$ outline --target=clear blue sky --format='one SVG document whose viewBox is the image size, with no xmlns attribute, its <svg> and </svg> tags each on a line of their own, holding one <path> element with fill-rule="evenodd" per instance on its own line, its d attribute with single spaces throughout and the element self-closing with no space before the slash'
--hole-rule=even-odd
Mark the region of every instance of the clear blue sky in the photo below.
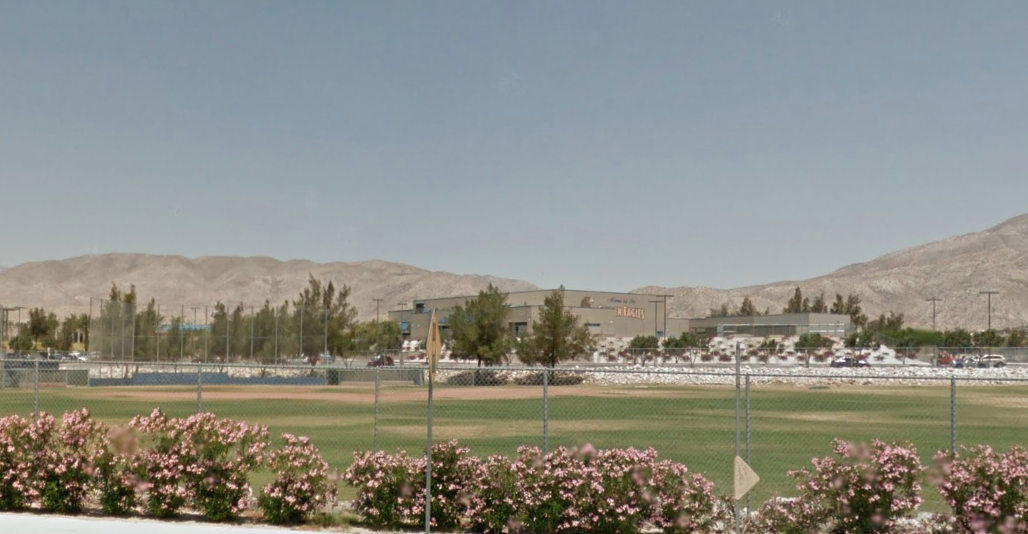
<svg viewBox="0 0 1028 534">
<path fill-rule="evenodd" d="M 439 270 L 523 278 L 541 285 L 626 290 L 649 284 L 728 287 L 813 276 L 894 250 L 987 227 L 1028 211 L 1028 2 L 557 2 L 127 1 L 65 2 L 0 0 L 0 260 L 4 265 L 112 251 L 198 255 L 260 255 L 321 261 L 383 259 Z"/>
</svg>

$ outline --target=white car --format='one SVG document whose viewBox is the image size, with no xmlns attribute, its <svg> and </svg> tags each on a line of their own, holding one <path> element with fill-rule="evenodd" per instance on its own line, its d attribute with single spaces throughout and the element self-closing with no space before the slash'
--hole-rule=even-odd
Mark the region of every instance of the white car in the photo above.
<svg viewBox="0 0 1028 534">
<path fill-rule="evenodd" d="M 988 355 L 983 355 L 977 359 L 976 366 L 980 368 L 994 368 L 1005 367 L 1005 356 L 998 354 L 986 354 Z"/>
</svg>

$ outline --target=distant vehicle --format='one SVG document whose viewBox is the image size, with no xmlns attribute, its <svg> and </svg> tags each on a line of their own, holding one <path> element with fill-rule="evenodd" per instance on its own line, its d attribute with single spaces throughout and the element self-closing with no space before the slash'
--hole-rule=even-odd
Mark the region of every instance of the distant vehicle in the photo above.
<svg viewBox="0 0 1028 534">
<path fill-rule="evenodd" d="M 976 363 L 973 357 L 967 357 L 966 356 L 954 360 L 952 364 L 954 368 L 966 368 L 975 367 Z"/>
<path fill-rule="evenodd" d="M 367 367 L 371 367 L 394 366 L 394 361 L 391 355 L 382 355 L 380 354 L 371 359 L 367 364 Z"/>
<path fill-rule="evenodd" d="M 978 358 L 976 362 L 978 368 L 996 368 L 1005 367 L 1005 358 L 1003 355 L 995 354 L 991 354 L 987 355 L 984 355 Z"/>
<path fill-rule="evenodd" d="M 948 354 L 943 354 L 936 359 L 936 366 L 949 366 L 954 365 L 955 359 L 952 355 Z"/>
<path fill-rule="evenodd" d="M 869 362 L 865 359 L 861 359 L 848 356 L 843 356 L 832 361 L 830 366 L 835 368 L 850 367 L 856 367 L 863 368 L 870 367 Z"/>
</svg>

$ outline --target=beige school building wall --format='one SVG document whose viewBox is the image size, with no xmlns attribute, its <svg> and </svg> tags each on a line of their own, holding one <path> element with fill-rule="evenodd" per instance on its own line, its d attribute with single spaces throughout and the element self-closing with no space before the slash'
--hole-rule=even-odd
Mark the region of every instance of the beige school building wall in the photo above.
<svg viewBox="0 0 1028 534">
<path fill-rule="evenodd" d="M 659 296 L 611 292 L 576 290 L 565 290 L 565 305 L 595 335 L 603 337 L 633 337 L 637 335 L 656 335 L 664 330 L 664 298 Z M 435 309 L 444 330 L 450 313 L 455 306 L 464 304 L 475 296 L 463 296 L 447 298 L 415 300 L 409 309 L 389 311 L 389 319 L 399 323 L 405 339 L 422 340 L 427 338 L 431 312 Z M 553 289 L 508 293 L 508 302 L 511 306 L 510 324 L 513 334 L 518 335 L 530 333 L 532 322 L 538 319 L 540 309 Z M 675 330 L 671 329 L 672 319 L 668 318 L 668 330 L 675 336 L 682 327 L 681 319 L 677 320 Z"/>
</svg>

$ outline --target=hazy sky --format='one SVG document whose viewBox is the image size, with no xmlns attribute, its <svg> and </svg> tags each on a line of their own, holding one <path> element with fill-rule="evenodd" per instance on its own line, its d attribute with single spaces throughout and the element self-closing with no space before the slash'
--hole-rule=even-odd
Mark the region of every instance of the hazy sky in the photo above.
<svg viewBox="0 0 1028 534">
<path fill-rule="evenodd" d="M 893 250 L 987 227 L 1028 211 L 1028 2 L 683 2 L 497 2 L 23 1 L 0 0 L 0 264 L 114 251 L 198 255 L 260 255 L 321 261 L 386 259 L 438 270 L 522 278 L 544 286 L 626 290 L 649 284 L 729 287 L 813 276 Z"/>
</svg>

